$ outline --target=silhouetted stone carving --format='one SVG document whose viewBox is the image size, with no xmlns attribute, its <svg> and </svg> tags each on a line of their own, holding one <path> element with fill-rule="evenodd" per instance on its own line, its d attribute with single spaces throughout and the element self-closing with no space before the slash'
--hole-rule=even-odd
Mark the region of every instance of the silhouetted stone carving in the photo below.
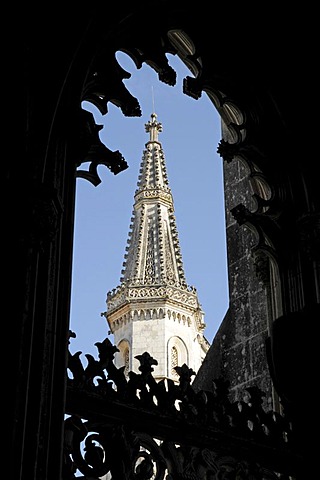
<svg viewBox="0 0 320 480">
<path fill-rule="evenodd" d="M 69 355 L 69 370 L 74 378 L 68 378 L 67 417 L 65 424 L 65 452 L 64 479 L 74 478 L 76 470 L 91 478 L 98 478 L 108 474 L 111 479 L 175 479 L 200 478 L 277 479 L 279 474 L 294 475 L 299 466 L 300 459 L 294 447 L 295 443 L 294 432 L 289 419 L 272 411 L 266 412 L 262 407 L 264 393 L 255 386 L 247 389 L 248 398 L 237 402 L 229 402 L 229 383 L 221 378 L 215 380 L 213 392 L 200 391 L 195 393 L 191 381 L 195 372 L 186 365 L 175 367 L 179 380 L 178 384 L 169 379 L 157 382 L 152 376 L 153 368 L 158 362 L 146 352 L 135 357 L 140 361 L 140 375 L 129 371 L 129 378 L 125 376 L 124 367 L 116 368 L 113 362 L 114 355 L 118 350 L 107 337 L 103 342 L 97 342 L 99 361 L 87 353 L 88 366 L 84 368 L 80 359 L 80 351 Z"/>
</svg>

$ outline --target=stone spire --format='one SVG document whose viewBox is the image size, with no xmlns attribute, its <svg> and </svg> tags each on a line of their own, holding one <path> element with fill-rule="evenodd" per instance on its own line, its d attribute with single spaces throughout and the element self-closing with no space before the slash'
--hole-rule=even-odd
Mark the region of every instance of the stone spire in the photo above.
<svg viewBox="0 0 320 480">
<path fill-rule="evenodd" d="M 126 250 L 119 286 L 107 293 L 107 311 L 105 315 L 117 346 L 124 342 L 126 353 L 120 347 L 122 359 L 118 364 L 128 361 L 133 369 L 133 357 L 147 351 L 159 361 L 159 354 L 161 358 L 157 376 L 162 378 L 169 376 L 168 355 L 167 347 L 171 337 L 179 340 L 171 340 L 177 347 L 174 354 L 179 353 L 181 361 L 194 369 L 198 368 L 209 346 L 203 335 L 204 324 L 202 311 L 195 288 L 188 286 L 186 282 L 174 212 L 173 197 L 169 186 L 163 149 L 157 137 L 162 130 L 162 124 L 157 121 L 157 115 L 152 112 L 151 119 L 145 125 L 146 131 L 150 136 L 143 152 L 137 187 L 134 197 L 134 204 Z M 190 361 L 195 339 L 198 350 L 194 364 L 188 364 L 187 357 Z"/>
<path fill-rule="evenodd" d="M 162 131 L 162 124 L 156 121 L 157 115 L 153 113 L 149 122 L 145 124 L 146 132 L 150 134 L 150 139 L 143 154 L 137 188 L 134 198 L 135 200 L 125 258 L 124 267 L 120 282 L 132 285 L 174 285 L 178 287 L 186 287 L 186 283 L 174 213 L 173 198 L 169 187 L 163 150 L 158 140 L 158 133 Z"/>
</svg>

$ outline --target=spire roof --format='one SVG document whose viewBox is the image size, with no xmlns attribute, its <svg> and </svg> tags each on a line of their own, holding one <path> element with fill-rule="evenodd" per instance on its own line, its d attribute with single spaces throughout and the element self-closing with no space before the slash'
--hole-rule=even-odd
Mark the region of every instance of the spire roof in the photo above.
<svg viewBox="0 0 320 480">
<path fill-rule="evenodd" d="M 162 130 L 162 124 L 157 121 L 157 115 L 152 112 L 150 121 L 145 124 L 145 131 L 150 134 L 150 140 L 146 143 L 140 167 L 140 173 L 134 198 L 135 200 L 130 228 L 127 251 L 121 281 L 132 284 L 147 285 L 153 284 L 158 285 L 173 285 L 185 287 L 186 283 L 176 225 L 173 200 L 168 180 L 164 153 L 161 144 L 158 139 L 158 135 Z"/>
<path fill-rule="evenodd" d="M 203 328 L 203 314 L 195 288 L 187 285 L 184 270 L 174 211 L 174 203 L 168 180 L 165 158 L 162 146 L 157 137 L 162 130 L 162 124 L 157 121 L 157 115 L 152 113 L 151 118 L 145 125 L 145 130 L 150 136 L 143 152 L 135 196 L 127 244 L 119 286 L 108 293 L 107 298 L 108 311 L 106 317 L 111 318 L 114 312 L 122 308 L 129 303 L 141 301 L 165 305 L 170 300 L 183 308 L 188 308 L 195 312 L 199 328 Z"/>
</svg>

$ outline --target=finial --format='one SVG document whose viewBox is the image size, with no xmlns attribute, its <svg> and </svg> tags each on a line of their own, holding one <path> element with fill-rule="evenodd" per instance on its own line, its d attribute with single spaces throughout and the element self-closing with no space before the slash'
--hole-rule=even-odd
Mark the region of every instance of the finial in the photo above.
<svg viewBox="0 0 320 480">
<path fill-rule="evenodd" d="M 162 125 L 161 123 L 156 121 L 157 117 L 156 113 L 152 113 L 151 116 L 151 121 L 145 124 L 145 127 L 147 134 L 149 131 L 150 135 L 150 141 L 158 141 L 158 133 L 161 132 L 162 132 Z"/>
</svg>

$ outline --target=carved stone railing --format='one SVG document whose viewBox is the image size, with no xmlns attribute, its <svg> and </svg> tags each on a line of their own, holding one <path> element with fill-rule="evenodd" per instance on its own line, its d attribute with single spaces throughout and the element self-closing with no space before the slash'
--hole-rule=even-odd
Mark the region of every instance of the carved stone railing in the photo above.
<svg viewBox="0 0 320 480">
<path fill-rule="evenodd" d="M 214 381 L 212 392 L 204 391 L 195 392 L 191 383 L 194 372 L 185 365 L 176 368 L 179 378 L 179 384 L 169 379 L 158 382 L 152 377 L 153 367 L 158 362 L 146 352 L 136 357 L 140 361 L 139 374 L 130 371 L 128 378 L 124 374 L 125 367 L 116 368 L 113 362 L 114 354 L 119 350 L 106 339 L 95 344 L 98 350 L 98 361 L 90 354 L 85 355 L 89 364 L 84 368 L 80 359 L 81 351 L 69 356 L 68 369 L 73 378 L 68 378 L 65 429 L 64 479 L 73 479 L 79 472 L 89 479 L 145 480 L 149 479 L 162 480 L 202 479 L 207 480 L 247 479 L 274 480 L 293 478 L 301 469 L 301 459 L 296 449 L 295 433 L 289 420 L 285 416 L 272 411 L 266 412 L 262 407 L 264 393 L 255 387 L 247 389 L 250 398 L 245 401 L 229 402 L 229 385 L 222 378 Z"/>
</svg>

